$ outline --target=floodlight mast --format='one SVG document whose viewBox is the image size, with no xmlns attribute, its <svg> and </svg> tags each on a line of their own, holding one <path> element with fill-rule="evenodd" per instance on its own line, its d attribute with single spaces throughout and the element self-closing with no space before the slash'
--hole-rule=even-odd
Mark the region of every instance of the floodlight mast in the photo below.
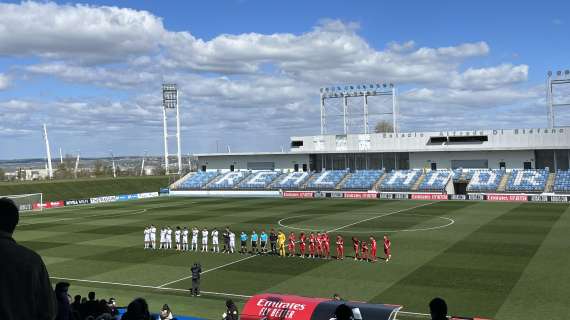
<svg viewBox="0 0 570 320">
<path fill-rule="evenodd" d="M 182 172 L 181 138 L 180 129 L 179 97 L 179 92 L 176 84 L 162 84 L 163 104 L 163 124 L 164 146 L 164 154 L 165 170 L 167 175 L 170 174 L 169 157 L 168 142 L 169 134 L 167 116 L 167 112 L 174 109 L 176 116 L 176 132 L 173 136 L 176 138 L 177 154 L 177 159 L 178 169 L 176 173 L 181 174 Z"/>
<path fill-rule="evenodd" d="M 548 126 L 552 129 L 556 127 L 555 107 L 570 107 L 570 102 L 563 102 L 559 103 L 554 100 L 555 89 L 561 86 L 565 86 L 570 89 L 570 70 L 562 71 L 560 70 L 556 72 L 555 78 L 552 71 L 548 71 L 547 76 L 547 88 L 546 92 L 547 96 L 547 110 Z"/>
<path fill-rule="evenodd" d="M 345 135 L 350 133 L 350 114 L 351 110 L 348 102 L 349 98 L 354 98 L 363 97 L 363 118 L 364 134 L 370 134 L 369 115 L 369 97 L 374 96 L 390 96 L 392 100 L 391 112 L 383 113 L 392 115 L 392 122 L 395 133 L 399 132 L 399 125 L 398 121 L 399 115 L 399 107 L 397 99 L 397 90 L 393 83 L 389 84 L 385 83 L 381 85 L 377 84 L 344 86 L 344 90 L 339 86 L 320 88 L 320 105 L 321 135 L 327 134 L 327 120 L 326 99 L 343 99 L 343 109 L 342 113 L 343 121 L 343 131 Z"/>
<path fill-rule="evenodd" d="M 49 179 L 53 179 L 53 171 L 51 158 L 51 154 L 48 136 L 47 130 L 47 126 L 44 122 L 43 127 L 44 135 L 44 139 L 46 150 L 47 163 L 48 175 Z"/>
</svg>

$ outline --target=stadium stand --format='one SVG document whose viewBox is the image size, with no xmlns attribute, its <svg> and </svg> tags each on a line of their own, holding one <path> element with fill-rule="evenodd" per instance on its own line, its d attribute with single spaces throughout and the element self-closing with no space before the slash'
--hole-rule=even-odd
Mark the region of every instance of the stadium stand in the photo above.
<svg viewBox="0 0 570 320">
<path fill-rule="evenodd" d="M 232 189 L 238 185 L 242 180 L 251 174 L 251 171 L 231 171 L 227 172 L 218 178 L 207 185 L 207 189 L 214 189 L 223 190 Z"/>
<path fill-rule="evenodd" d="M 418 169 L 412 170 L 393 170 L 392 172 L 388 173 L 380 185 L 380 190 L 385 191 L 410 191 L 412 187 L 420 177 L 422 173 L 422 171 Z"/>
<path fill-rule="evenodd" d="M 341 188 L 343 190 L 363 190 L 361 191 L 371 190 L 376 182 L 381 178 L 384 172 L 380 170 L 358 170 L 353 173 L 342 183 Z"/>
<path fill-rule="evenodd" d="M 238 189 L 253 190 L 265 189 L 281 175 L 281 172 L 277 171 L 258 171 L 253 173 L 241 181 L 238 186 Z"/>
<path fill-rule="evenodd" d="M 531 170 L 523 170 L 513 169 L 509 178 L 506 187 L 506 191 L 513 192 L 526 192 L 530 193 L 537 192 L 543 192 L 545 189 L 547 179 L 549 174 L 547 170 L 543 169 Z"/>
<path fill-rule="evenodd" d="M 448 170 L 433 170 L 435 171 L 430 171 L 426 174 L 424 179 L 419 186 L 418 191 L 433 192 L 444 192 L 447 185 L 452 176 L 453 172 Z"/>
<path fill-rule="evenodd" d="M 307 185 L 307 189 L 313 189 L 318 190 L 327 189 L 331 190 L 336 188 L 337 184 L 350 172 L 347 170 L 327 170 L 313 175 L 311 179 Z"/>
<path fill-rule="evenodd" d="M 199 171 L 181 183 L 178 187 L 179 189 L 184 190 L 202 189 L 207 184 L 214 179 L 220 175 L 220 173 L 216 171 Z"/>
<path fill-rule="evenodd" d="M 561 170 L 556 172 L 555 182 L 553 191 L 556 193 L 569 193 L 570 191 L 570 170 L 563 171 Z"/>
<path fill-rule="evenodd" d="M 282 189 L 296 189 L 300 187 L 312 174 L 308 172 L 292 172 L 277 179 L 272 185 L 273 188 Z"/>
<path fill-rule="evenodd" d="M 496 192 L 501 180 L 505 173 L 505 170 L 497 170 L 480 169 L 476 170 L 472 170 L 472 176 L 469 183 L 467 187 L 467 191 L 472 192 Z"/>
</svg>

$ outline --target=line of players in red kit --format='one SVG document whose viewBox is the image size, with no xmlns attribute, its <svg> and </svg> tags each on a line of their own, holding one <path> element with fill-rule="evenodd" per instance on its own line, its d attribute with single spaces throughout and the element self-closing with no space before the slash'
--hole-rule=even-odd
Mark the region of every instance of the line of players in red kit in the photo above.
<svg viewBox="0 0 570 320">
<path fill-rule="evenodd" d="M 298 241 L 294 232 L 291 232 L 288 237 L 288 256 L 292 257 L 296 255 L 296 248 L 298 243 L 299 247 L 300 258 L 322 258 L 331 259 L 330 240 L 329 235 L 325 232 L 316 234 L 312 232 L 308 235 L 303 232 L 300 233 Z M 377 262 L 377 240 L 371 235 L 368 243 L 364 240 L 360 240 L 356 237 L 352 237 L 353 248 L 354 252 L 354 260 L 368 261 L 373 262 Z M 343 260 L 345 256 L 344 245 L 344 240 L 341 234 L 336 236 L 336 260 Z M 385 262 L 389 261 L 391 257 L 391 242 L 387 235 L 384 235 L 384 258 Z"/>
</svg>

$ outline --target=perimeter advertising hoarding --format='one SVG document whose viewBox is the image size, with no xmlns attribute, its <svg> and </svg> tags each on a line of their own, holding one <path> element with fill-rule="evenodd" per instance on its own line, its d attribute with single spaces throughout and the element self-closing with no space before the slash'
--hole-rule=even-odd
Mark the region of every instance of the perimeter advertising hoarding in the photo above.
<svg viewBox="0 0 570 320">
<path fill-rule="evenodd" d="M 284 191 L 283 193 L 283 197 L 286 198 L 314 198 L 314 192 L 310 191 Z"/>
<path fill-rule="evenodd" d="M 81 205 L 90 204 L 90 199 L 74 199 L 70 200 L 66 200 L 65 202 L 65 206 L 70 206 Z"/>
<path fill-rule="evenodd" d="M 448 200 L 448 195 L 446 194 L 431 194 L 413 193 L 415 194 L 411 194 L 411 199 L 414 200 Z"/>
<path fill-rule="evenodd" d="M 247 301 L 240 317 L 243 320 L 259 320 L 263 319 L 272 320 L 329 320 L 333 315 L 337 307 L 341 304 L 346 304 L 352 308 L 357 308 L 363 319 L 387 320 L 392 319 L 396 312 L 402 308 L 399 306 L 330 300 L 319 298 L 311 298 L 291 295 L 269 294 L 260 294 L 252 297 Z"/>
<path fill-rule="evenodd" d="M 33 210 L 43 208 L 45 209 L 63 207 L 64 205 L 64 201 L 50 201 L 52 202 L 38 203 L 34 203 L 33 205 Z"/>
<path fill-rule="evenodd" d="M 463 194 L 459 194 L 455 195 L 449 195 L 449 200 L 467 200 L 467 196 Z"/>
<path fill-rule="evenodd" d="M 569 197 L 567 196 L 560 196 L 552 195 L 554 196 L 550 196 L 550 201 L 553 202 L 565 203 L 569 202 Z"/>
<path fill-rule="evenodd" d="M 344 192 L 344 198 L 357 199 L 377 199 L 378 195 L 376 192 L 372 193 L 373 192 Z"/>
<path fill-rule="evenodd" d="M 100 197 L 90 198 L 90 200 L 91 204 L 106 203 L 114 202 L 117 201 L 117 196 L 104 196 Z"/>
<path fill-rule="evenodd" d="M 503 194 L 487 194 L 485 198 L 489 201 L 495 201 L 516 202 L 527 202 L 528 200 L 528 196 L 526 195 Z"/>
</svg>

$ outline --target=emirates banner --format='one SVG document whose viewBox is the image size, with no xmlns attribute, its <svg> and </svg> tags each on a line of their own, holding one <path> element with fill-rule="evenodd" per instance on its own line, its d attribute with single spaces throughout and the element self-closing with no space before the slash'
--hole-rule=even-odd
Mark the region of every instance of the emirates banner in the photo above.
<svg viewBox="0 0 570 320">
<path fill-rule="evenodd" d="M 341 304 L 347 304 L 353 311 L 353 315 L 358 315 L 362 319 L 369 319 L 382 320 L 393 319 L 396 314 L 401 308 L 401 306 L 378 304 L 373 304 L 343 301 L 330 300 L 319 298 L 311 298 L 299 296 L 275 294 L 260 294 L 252 297 L 247 301 L 241 314 L 239 319 L 246 320 L 328 320 L 332 318 L 337 307 Z"/>
<path fill-rule="evenodd" d="M 415 194 L 411 194 L 411 199 L 414 200 L 448 200 L 448 195 L 444 194 L 431 194 L 413 193 Z"/>
<path fill-rule="evenodd" d="M 367 192 L 344 192 L 344 198 L 357 199 L 377 199 L 377 193 Z"/>
<path fill-rule="evenodd" d="M 52 202 L 39 203 L 35 203 L 33 204 L 33 208 L 34 210 L 42 208 L 45 209 L 56 208 L 65 206 L 64 201 L 50 201 Z"/>
<path fill-rule="evenodd" d="M 283 193 L 283 197 L 286 198 L 314 198 L 314 192 L 310 191 L 284 191 Z"/>
<path fill-rule="evenodd" d="M 487 194 L 486 197 L 488 201 L 495 201 L 516 202 L 527 202 L 528 200 L 528 196 L 526 195 L 505 194 Z"/>
</svg>

